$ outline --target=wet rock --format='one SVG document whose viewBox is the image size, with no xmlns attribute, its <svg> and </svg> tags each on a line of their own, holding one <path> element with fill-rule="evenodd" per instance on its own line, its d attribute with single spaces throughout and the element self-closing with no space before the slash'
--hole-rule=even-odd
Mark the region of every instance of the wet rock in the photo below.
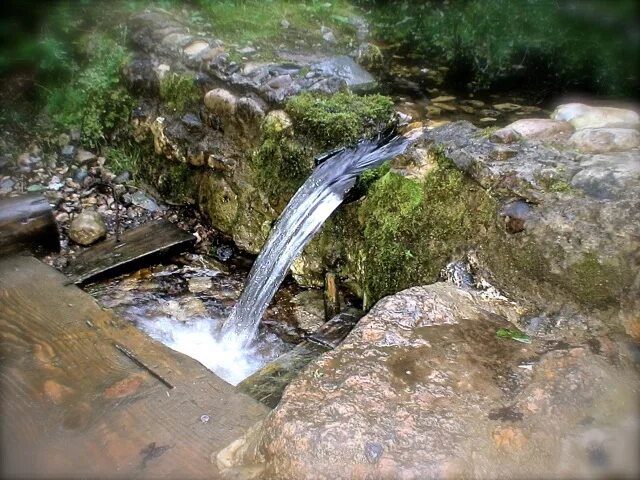
<svg viewBox="0 0 640 480">
<path fill-rule="evenodd" d="M 92 152 L 87 151 L 82 149 L 79 149 L 75 155 L 75 159 L 78 163 L 83 164 L 87 164 L 95 160 L 96 160 L 97 156 Z"/>
<path fill-rule="evenodd" d="M 204 292 L 210 289 L 212 284 L 211 278 L 207 277 L 193 277 L 188 279 L 188 288 L 190 292 L 195 293 L 199 293 Z"/>
<path fill-rule="evenodd" d="M 502 112 L 514 112 L 519 110 L 522 108 L 520 105 L 512 103 L 502 103 L 498 104 L 494 104 L 493 107 L 496 110 Z"/>
<path fill-rule="evenodd" d="M 630 150 L 640 146 L 640 133 L 638 130 L 626 128 L 582 128 L 574 133 L 569 140 L 569 144 L 584 153 L 601 153 Z"/>
<path fill-rule="evenodd" d="M 91 210 L 84 211 L 74 218 L 69 229 L 69 237 L 76 243 L 85 246 L 91 245 L 106 235 L 106 226 L 102 217 L 98 212 Z"/>
<path fill-rule="evenodd" d="M 608 340 L 609 355 L 596 354 L 587 345 L 556 349 L 536 340 L 528 345 L 497 337 L 495 332 L 516 314 L 507 302 L 482 299 L 477 293 L 442 284 L 408 289 L 379 302 L 339 347 L 308 366 L 288 387 L 276 409 L 242 443 L 253 448 L 235 449 L 236 454 L 222 469 L 260 463 L 266 478 L 362 479 L 369 478 L 528 478 L 577 476 L 634 476 L 639 473 L 636 454 L 640 429 L 636 400 L 640 384 L 624 353 Z"/>
<path fill-rule="evenodd" d="M 312 333 L 318 329 L 325 321 L 324 299 L 322 291 L 318 290 L 308 290 L 298 294 L 293 298 L 294 308 L 294 315 L 297 326 L 306 333 Z"/>
<path fill-rule="evenodd" d="M 533 139 L 547 141 L 552 141 L 567 137 L 572 134 L 574 130 L 572 126 L 567 122 L 548 119 L 523 119 L 512 123 L 504 128 L 498 130 L 491 135 L 491 140 L 498 143 L 511 143 L 523 139 Z"/>
<path fill-rule="evenodd" d="M 158 205 L 158 203 L 152 198 L 147 195 L 143 192 L 138 190 L 132 194 L 127 193 L 123 196 L 123 200 L 127 203 L 140 207 L 151 212 L 154 212 L 164 210 L 164 208 Z"/>
<path fill-rule="evenodd" d="M 377 83 L 373 76 L 354 61 L 351 57 L 345 56 L 336 56 L 325 61 L 312 65 L 310 69 L 319 71 L 322 75 L 329 76 L 334 76 L 343 79 L 348 87 L 355 91 L 369 91 L 375 88 Z"/>
<path fill-rule="evenodd" d="M 356 55 L 356 61 L 366 69 L 376 72 L 381 71 L 384 67 L 384 56 L 381 50 L 378 46 L 371 43 L 364 43 L 358 47 Z"/>
<path fill-rule="evenodd" d="M 205 105 L 210 112 L 223 118 L 229 118 L 235 116 L 237 100 L 232 93 L 225 89 L 219 88 L 207 92 L 204 98 Z"/>
<path fill-rule="evenodd" d="M 576 130 L 587 128 L 629 128 L 640 129 L 640 116 L 634 111 L 625 109 L 609 107 L 594 107 L 579 103 L 571 103 L 558 106 L 551 115 L 551 119 L 570 122 Z"/>
</svg>

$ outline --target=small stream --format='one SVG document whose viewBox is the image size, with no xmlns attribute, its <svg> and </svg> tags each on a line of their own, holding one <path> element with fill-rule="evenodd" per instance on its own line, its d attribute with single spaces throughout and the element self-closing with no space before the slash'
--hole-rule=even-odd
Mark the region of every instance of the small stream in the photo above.
<svg viewBox="0 0 640 480">
<path fill-rule="evenodd" d="M 119 316 L 133 323 L 147 334 L 171 348 L 195 359 L 230 383 L 235 385 L 274 359 L 292 349 L 296 345 L 282 339 L 295 340 L 295 327 L 292 323 L 292 294 L 299 290 L 296 286 L 286 286 L 281 289 L 272 305 L 265 314 L 265 321 L 259 330 L 255 341 L 246 349 L 241 350 L 219 341 L 217 333 L 230 313 L 238 298 L 248 273 L 244 268 L 234 265 L 227 265 L 201 255 L 185 254 L 166 263 L 153 266 L 109 280 L 88 285 L 86 290 L 105 307 L 111 309 Z"/>
</svg>

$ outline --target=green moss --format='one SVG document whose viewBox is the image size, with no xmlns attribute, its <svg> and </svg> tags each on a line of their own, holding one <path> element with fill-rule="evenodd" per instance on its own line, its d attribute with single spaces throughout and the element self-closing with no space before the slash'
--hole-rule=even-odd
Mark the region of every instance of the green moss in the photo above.
<svg viewBox="0 0 640 480">
<path fill-rule="evenodd" d="M 599 261 L 595 253 L 587 253 L 581 261 L 569 267 L 567 277 L 569 288 L 579 302 L 584 305 L 595 308 L 604 308 L 618 303 L 625 286 L 631 284 L 624 270 L 615 265 Z"/>
<path fill-rule="evenodd" d="M 140 156 L 132 173 L 137 180 L 141 180 L 156 188 L 163 197 L 170 201 L 177 203 L 193 203 L 197 193 L 197 177 L 195 168 L 187 164 L 168 160 L 155 154 L 152 142 L 150 141 L 140 144 Z"/>
<path fill-rule="evenodd" d="M 481 189 L 477 187 L 447 160 L 439 151 L 431 157 L 435 165 L 420 182 L 388 171 L 372 184 L 367 195 L 357 208 L 357 220 L 359 233 L 354 233 L 353 218 L 344 221 L 339 217 L 334 220 L 331 235 L 339 234 L 351 242 L 345 251 L 358 252 L 342 264 L 342 273 L 346 276 L 356 278 L 361 287 L 367 307 L 384 296 L 412 286 L 435 281 L 441 268 L 454 256 L 470 248 L 494 223 L 496 207 L 492 199 Z M 341 233 L 335 232 L 336 228 L 343 229 Z"/>
<path fill-rule="evenodd" d="M 303 147 L 285 131 L 274 131 L 264 132 L 259 146 L 253 153 L 251 160 L 257 186 L 267 194 L 273 204 L 284 204 L 295 192 L 312 171 L 313 161 L 311 153 Z"/>
<path fill-rule="evenodd" d="M 184 113 L 187 109 L 196 105 L 202 100 L 202 93 L 195 83 L 194 78 L 188 75 L 184 75 L 175 73 L 169 73 L 162 78 L 160 82 L 160 97 L 163 101 L 165 106 L 173 112 Z"/>
<path fill-rule="evenodd" d="M 371 95 L 361 96 L 348 92 L 340 92 L 330 96 L 306 93 L 296 96 L 289 100 L 285 109 L 292 118 L 296 131 L 310 138 L 319 149 L 326 149 L 347 144 L 374 133 L 389 123 L 392 117 L 393 109 L 393 104 L 390 98 L 380 95 Z"/>
</svg>

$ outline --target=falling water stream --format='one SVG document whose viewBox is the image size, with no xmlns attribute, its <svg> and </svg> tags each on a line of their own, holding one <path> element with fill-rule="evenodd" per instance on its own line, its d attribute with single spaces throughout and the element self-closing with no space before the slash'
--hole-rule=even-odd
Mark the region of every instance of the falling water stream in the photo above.
<svg viewBox="0 0 640 480">
<path fill-rule="evenodd" d="M 271 232 L 263 249 L 252 266 L 239 299 L 235 302 L 244 278 L 242 273 L 225 272 L 222 266 L 209 265 L 202 259 L 181 265 L 159 266 L 89 287 L 89 291 L 105 305 L 131 321 L 155 339 L 176 350 L 192 357 L 230 383 L 235 385 L 292 347 L 268 329 L 259 329 L 260 322 L 295 258 L 336 208 L 340 205 L 360 174 L 404 152 L 413 137 L 381 136 L 377 139 L 363 141 L 353 147 L 329 153 L 289 202 Z M 279 325 L 289 314 L 285 313 L 284 317 L 275 319 Z"/>
<path fill-rule="evenodd" d="M 380 165 L 385 161 L 403 153 L 413 138 L 397 135 L 382 135 L 375 139 L 362 141 L 353 147 L 343 149 L 328 155 L 296 193 L 286 207 L 271 232 L 264 247 L 254 263 L 240 298 L 220 332 L 220 342 L 241 350 L 250 346 L 257 332 L 260 321 L 267 307 L 287 273 L 292 263 L 330 215 L 342 202 L 347 192 L 353 187 L 358 176 L 366 170 Z"/>
</svg>

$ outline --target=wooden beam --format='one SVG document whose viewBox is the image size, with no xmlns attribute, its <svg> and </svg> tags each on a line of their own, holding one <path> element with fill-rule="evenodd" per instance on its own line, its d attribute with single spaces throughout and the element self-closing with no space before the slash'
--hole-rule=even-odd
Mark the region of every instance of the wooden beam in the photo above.
<svg viewBox="0 0 640 480">
<path fill-rule="evenodd" d="M 43 254 L 59 251 L 60 247 L 58 228 L 51 208 L 46 198 L 39 194 L 28 194 L 19 196 L 0 199 L 0 255 L 12 254 L 22 251 L 28 251 L 39 254 Z"/>
<path fill-rule="evenodd" d="M 147 261 L 160 254 L 174 253 L 191 247 L 195 242 L 195 237 L 179 228 L 165 219 L 147 223 L 136 228 L 129 230 L 122 235 L 119 242 L 114 238 L 107 240 L 87 249 L 71 262 L 65 272 L 70 278 L 71 283 L 81 284 L 99 277 L 113 274 L 117 271 L 122 271 L 130 267 L 138 266 L 140 262 Z"/>
</svg>

